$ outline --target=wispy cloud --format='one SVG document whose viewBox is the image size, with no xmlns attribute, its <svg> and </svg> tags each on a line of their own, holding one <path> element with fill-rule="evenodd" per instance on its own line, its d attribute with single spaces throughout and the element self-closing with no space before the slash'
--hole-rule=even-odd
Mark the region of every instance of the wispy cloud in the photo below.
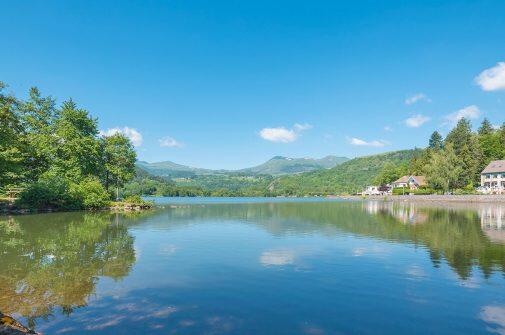
<svg viewBox="0 0 505 335">
<path fill-rule="evenodd" d="M 294 125 L 294 129 L 297 131 L 302 131 L 307 130 L 313 128 L 313 126 L 307 123 L 302 124 L 296 123 Z"/>
<path fill-rule="evenodd" d="M 470 105 L 452 113 L 445 116 L 445 122 L 442 124 L 452 126 L 456 124 L 460 119 L 465 118 L 470 120 L 472 119 L 476 119 L 480 117 L 481 113 L 480 109 L 475 105 Z"/>
<path fill-rule="evenodd" d="M 385 126 L 383 127 L 384 131 L 391 132 L 393 131 L 393 128 L 390 126 Z"/>
<path fill-rule="evenodd" d="M 389 142 L 382 140 L 376 140 L 368 141 L 361 139 L 353 137 L 349 138 L 348 139 L 349 143 L 356 146 L 362 146 L 379 147 L 383 147 L 390 144 Z"/>
<path fill-rule="evenodd" d="M 297 140 L 301 132 L 312 128 L 312 125 L 306 123 L 302 124 L 296 123 L 293 127 L 293 129 L 289 129 L 285 127 L 263 128 L 259 133 L 260 137 L 266 140 L 274 142 L 284 143 L 288 143 L 293 142 Z"/>
<path fill-rule="evenodd" d="M 159 143 L 161 147 L 177 147 L 179 148 L 184 146 L 184 144 L 169 136 L 167 136 L 158 140 Z"/>
<path fill-rule="evenodd" d="M 141 146 L 143 142 L 143 138 L 140 132 L 138 131 L 134 128 L 130 128 L 126 126 L 121 128 L 120 127 L 110 128 L 104 131 L 100 131 L 100 135 L 103 136 L 111 136 L 115 134 L 122 134 L 130 139 L 130 140 L 135 147 L 137 147 Z"/>
<path fill-rule="evenodd" d="M 416 103 L 420 101 L 431 102 L 431 100 L 428 96 L 423 93 L 417 93 L 405 99 L 405 104 L 407 105 L 411 105 Z"/>
<path fill-rule="evenodd" d="M 475 78 L 475 82 L 485 91 L 490 91 L 505 90 L 505 62 L 499 62 L 496 66 L 490 68 L 483 71 Z"/>
<path fill-rule="evenodd" d="M 418 114 L 410 117 L 405 120 L 405 125 L 408 127 L 412 128 L 416 128 L 420 127 L 424 124 L 430 120 L 430 117 L 425 116 L 420 114 Z"/>
</svg>

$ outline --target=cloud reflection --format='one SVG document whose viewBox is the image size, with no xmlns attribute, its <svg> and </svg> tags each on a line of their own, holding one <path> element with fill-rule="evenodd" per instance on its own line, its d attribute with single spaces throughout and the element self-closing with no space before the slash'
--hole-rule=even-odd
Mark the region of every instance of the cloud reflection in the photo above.
<svg viewBox="0 0 505 335">
<path fill-rule="evenodd" d="M 295 253 L 293 250 L 285 249 L 277 250 L 266 251 L 261 254 L 260 259 L 260 263 L 265 266 L 281 266 L 286 265 L 293 264 L 295 259 Z"/>
<path fill-rule="evenodd" d="M 484 321 L 490 324 L 496 325 L 494 327 L 487 327 L 491 331 L 503 335 L 505 335 L 505 306 L 496 305 L 494 306 L 490 305 L 488 306 L 484 306 L 481 310 L 479 317 Z"/>
</svg>

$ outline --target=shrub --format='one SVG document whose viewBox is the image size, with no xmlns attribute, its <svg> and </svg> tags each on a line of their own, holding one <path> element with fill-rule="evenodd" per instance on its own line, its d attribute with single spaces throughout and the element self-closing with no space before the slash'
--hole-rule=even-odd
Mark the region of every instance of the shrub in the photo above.
<svg viewBox="0 0 505 335">
<path fill-rule="evenodd" d="M 151 203 L 143 199 L 138 195 L 135 195 L 125 198 L 124 202 L 131 205 L 136 206 L 141 206 L 150 205 Z"/>
<path fill-rule="evenodd" d="M 73 197 L 79 201 L 81 208 L 90 209 L 98 209 L 103 208 L 109 205 L 110 201 L 110 195 L 105 189 L 100 182 L 96 177 L 88 177 L 79 183 L 71 185 L 71 193 Z"/>
<path fill-rule="evenodd" d="M 21 193 L 19 198 L 16 203 L 16 205 L 23 208 L 38 209 L 76 209 L 80 208 L 80 204 L 78 200 L 72 197 L 69 191 L 69 183 L 64 178 L 53 176 L 42 179 L 37 182 L 30 185 Z"/>
<path fill-rule="evenodd" d="M 405 188 L 404 190 L 401 188 L 394 188 L 392 193 L 394 194 L 392 195 L 402 195 L 404 191 L 405 196 L 406 195 L 412 194 L 417 195 L 428 195 L 436 193 L 433 189 L 427 188 L 421 188 L 416 190 L 412 190 L 408 188 Z"/>
</svg>

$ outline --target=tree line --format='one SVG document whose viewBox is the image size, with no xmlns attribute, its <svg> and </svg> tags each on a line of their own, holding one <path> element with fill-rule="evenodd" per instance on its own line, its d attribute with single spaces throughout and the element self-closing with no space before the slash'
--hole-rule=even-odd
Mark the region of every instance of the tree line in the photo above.
<svg viewBox="0 0 505 335">
<path fill-rule="evenodd" d="M 476 132 L 472 131 L 472 125 L 468 119 L 461 118 L 445 138 L 437 131 L 433 132 L 429 139 L 427 148 L 422 151 L 408 162 L 398 165 L 387 162 L 375 180 L 377 184 L 388 184 L 404 175 L 425 175 L 430 188 L 440 191 L 463 191 L 472 192 L 476 186 L 480 185 L 480 173 L 492 160 L 505 160 L 505 123 L 500 127 L 493 127 L 487 118 L 482 123 Z"/>
<path fill-rule="evenodd" d="M 71 98 L 58 105 L 52 96 L 43 96 L 36 87 L 31 88 L 26 99 L 20 99 L 6 92 L 6 85 L 0 81 L 0 186 L 4 191 L 14 186 L 23 189 L 17 202 L 17 206 L 33 208 L 74 209 L 105 207 L 123 185 L 134 177 L 136 154 L 132 144 L 128 138 L 119 133 L 109 136 L 101 136 L 98 129 L 98 120 L 94 118 L 84 109 L 79 107 Z"/>
</svg>

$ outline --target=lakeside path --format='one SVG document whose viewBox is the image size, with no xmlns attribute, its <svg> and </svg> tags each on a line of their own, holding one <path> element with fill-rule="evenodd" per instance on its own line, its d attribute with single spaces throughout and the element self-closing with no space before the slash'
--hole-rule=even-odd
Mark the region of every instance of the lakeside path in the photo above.
<svg viewBox="0 0 505 335">
<path fill-rule="evenodd" d="M 344 199 L 367 200 L 382 201 L 405 202 L 434 203 L 445 203 L 449 202 L 464 203 L 484 203 L 505 204 L 505 195 L 391 195 L 387 196 L 355 196 L 341 197 Z"/>
</svg>

